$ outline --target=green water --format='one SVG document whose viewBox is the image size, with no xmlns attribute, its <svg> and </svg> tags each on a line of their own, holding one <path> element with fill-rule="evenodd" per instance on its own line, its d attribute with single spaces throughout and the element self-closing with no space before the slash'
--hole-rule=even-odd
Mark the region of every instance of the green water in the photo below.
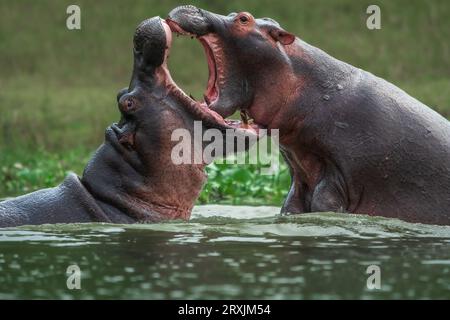
<svg viewBox="0 0 450 320">
<path fill-rule="evenodd" d="M 276 216 L 279 208 L 263 207 L 202 206 L 195 208 L 191 222 L 172 222 L 149 225 L 124 225 L 90 224 L 54 225 L 0 229 L 0 298 L 84 298 L 207 299 L 249 298 L 298 299 L 359 299 L 450 298 L 450 227 L 410 224 L 398 220 L 343 214 L 313 214 L 284 217 Z M 68 290 L 66 283 L 67 279 L 66 268 L 74 263 L 81 269 L 81 289 Z M 379 265 L 381 272 L 380 289 L 368 289 L 366 269 L 370 265 Z"/>
</svg>

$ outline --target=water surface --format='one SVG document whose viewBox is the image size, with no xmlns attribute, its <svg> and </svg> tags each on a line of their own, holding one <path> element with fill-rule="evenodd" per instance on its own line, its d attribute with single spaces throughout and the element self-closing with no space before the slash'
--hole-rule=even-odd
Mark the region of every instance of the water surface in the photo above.
<svg viewBox="0 0 450 320">
<path fill-rule="evenodd" d="M 450 227 L 406 223 L 398 220 L 347 214 L 325 213 L 282 217 L 278 216 L 279 208 L 263 207 L 201 206 L 195 208 L 190 222 L 176 221 L 144 225 L 78 224 L 34 226 L 0 229 L 0 298 L 93 298 L 198 299 L 226 299 L 230 298 L 257 299 L 363 299 L 450 298 Z M 81 271 L 81 290 L 69 290 L 66 285 L 67 277 L 66 271 L 69 265 L 78 265 Z M 371 265 L 378 265 L 381 271 L 381 289 L 368 289 L 366 269 Z"/>
</svg>

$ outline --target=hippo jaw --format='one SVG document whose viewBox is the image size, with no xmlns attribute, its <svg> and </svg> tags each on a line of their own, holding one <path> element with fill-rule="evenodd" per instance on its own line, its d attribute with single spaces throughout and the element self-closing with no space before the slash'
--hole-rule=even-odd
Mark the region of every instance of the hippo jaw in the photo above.
<svg viewBox="0 0 450 320">
<path fill-rule="evenodd" d="M 248 122 L 244 115 L 241 121 L 238 120 L 224 119 L 235 111 L 237 107 L 229 114 L 224 115 L 219 110 L 215 111 L 211 106 L 219 103 L 220 92 L 218 84 L 223 80 L 223 70 L 217 62 L 220 57 L 219 48 L 210 37 L 206 37 L 198 38 L 203 45 L 207 54 L 209 70 L 209 78 L 203 101 L 198 101 L 183 91 L 175 82 L 172 78 L 169 70 L 167 61 L 169 56 L 172 40 L 172 32 L 188 35 L 181 30 L 177 31 L 176 25 L 169 20 L 161 20 L 166 32 L 166 38 L 171 40 L 167 42 L 167 49 L 166 57 L 161 66 L 161 72 L 166 87 L 170 93 L 178 97 L 187 111 L 191 113 L 196 119 L 203 121 L 206 126 L 223 130 L 231 129 L 241 134 L 260 137 L 261 135 L 259 126 L 253 123 Z M 235 104 L 232 100 L 230 104 Z"/>
<path fill-rule="evenodd" d="M 121 117 L 119 122 L 112 125 L 106 129 L 104 144 L 100 147 L 84 170 L 82 182 L 98 202 L 103 211 L 112 216 L 126 216 L 137 222 L 153 222 L 174 219 L 189 219 L 191 211 L 206 181 L 205 162 L 190 162 L 176 163 L 172 156 L 174 148 L 179 142 L 172 139 L 172 134 L 175 130 L 182 129 L 187 130 L 193 137 L 194 121 L 192 115 L 185 110 L 185 103 L 174 98 L 167 90 L 166 82 L 171 80 L 166 75 L 166 61 L 171 39 L 171 32 L 166 33 L 162 19 L 155 17 L 143 21 L 136 29 L 133 52 L 134 62 L 132 77 L 128 88 L 120 90 L 117 96 L 117 102 Z M 192 150 L 194 154 L 199 149 L 194 146 Z"/>
<path fill-rule="evenodd" d="M 253 89 L 248 80 L 242 73 L 237 60 L 232 57 L 226 49 L 230 44 L 224 43 L 223 38 L 219 34 L 219 29 L 224 28 L 223 20 L 233 24 L 234 17 L 227 17 L 213 14 L 197 8 L 193 6 L 183 6 L 175 9 L 170 12 L 166 21 L 172 32 L 180 35 L 189 36 L 198 40 L 204 49 L 209 71 L 209 75 L 206 89 L 204 93 L 204 100 L 200 102 L 203 106 L 225 118 L 229 117 L 238 110 L 241 110 L 241 123 L 245 124 L 252 123 L 247 114 L 247 108 L 251 105 L 253 98 Z M 256 124 L 250 126 L 258 129 Z"/>
<path fill-rule="evenodd" d="M 282 107 L 294 86 L 291 79 L 284 77 L 291 65 L 285 46 L 289 45 L 295 41 L 295 36 L 283 30 L 277 22 L 269 18 L 256 19 L 249 12 L 232 13 L 227 16 L 220 15 L 188 5 L 178 7 L 172 10 L 166 19 L 173 33 L 195 37 L 204 47 L 210 73 L 207 89 L 205 93 L 205 102 L 208 107 L 226 118 L 240 109 L 242 119 L 255 118 L 249 121 L 265 127 L 270 127 L 271 120 Z M 274 92 L 278 93 L 267 95 Z"/>
<path fill-rule="evenodd" d="M 192 208 L 206 180 L 206 174 L 204 170 L 206 163 L 203 158 L 198 163 L 194 156 L 203 149 L 206 143 L 197 144 L 191 139 L 192 151 L 190 156 L 192 161 L 177 163 L 173 160 L 172 154 L 179 141 L 173 140 L 171 133 L 179 129 L 187 130 L 191 137 L 195 137 L 196 119 L 203 120 L 201 130 L 213 128 L 236 130 L 255 134 L 253 127 L 241 127 L 239 123 L 224 120 L 221 116 L 200 103 L 187 96 L 172 80 L 167 64 L 172 38 L 172 32 L 168 24 L 159 17 L 153 17 L 142 22 L 137 28 L 133 41 L 134 67 L 129 87 L 120 91 L 117 95 L 117 101 L 121 116 L 120 121 L 106 129 L 105 143 L 97 157 L 105 157 L 108 161 L 95 161 L 88 165 L 83 176 L 83 182 L 97 199 L 100 199 L 106 210 L 117 210 L 140 222 L 152 222 L 170 219 L 188 219 Z M 115 186 L 114 191 L 104 187 L 106 185 Z M 222 135 L 227 136 L 228 130 L 221 130 Z M 119 168 L 120 174 L 114 172 Z"/>
<path fill-rule="evenodd" d="M 178 24 L 174 20 L 166 19 L 167 25 L 169 26 L 171 31 L 179 35 L 191 36 L 197 38 L 203 46 L 207 60 L 209 74 L 208 77 L 207 86 L 204 93 L 204 103 L 209 107 L 217 103 L 219 96 L 219 82 L 223 82 L 225 78 L 222 64 L 218 64 L 217 61 L 222 61 L 224 58 L 222 52 L 221 47 L 218 43 L 218 39 L 213 35 L 199 35 L 199 33 L 193 33 L 186 31 Z"/>
</svg>

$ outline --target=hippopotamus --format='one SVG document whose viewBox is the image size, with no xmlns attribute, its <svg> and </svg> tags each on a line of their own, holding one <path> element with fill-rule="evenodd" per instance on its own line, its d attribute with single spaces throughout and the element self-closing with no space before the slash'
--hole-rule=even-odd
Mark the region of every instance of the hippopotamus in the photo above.
<svg viewBox="0 0 450 320">
<path fill-rule="evenodd" d="M 218 129 L 225 136 L 230 129 L 246 137 L 255 133 L 248 125 L 239 130 L 240 124 L 234 121 L 225 121 L 221 116 L 202 112 L 203 106 L 197 104 L 174 84 L 167 67 L 167 61 L 171 44 L 172 34 L 164 20 L 156 16 L 141 23 L 136 30 L 134 37 L 134 68 L 129 86 L 118 93 L 117 100 L 121 116 L 121 120 L 106 129 L 104 143 L 98 148 L 87 165 L 81 178 L 72 173 L 57 187 L 37 191 L 23 196 L 0 202 L 0 227 L 62 223 L 109 222 L 110 223 L 148 223 L 171 219 L 188 219 L 194 204 L 206 180 L 205 161 L 176 164 L 172 160 L 171 155 L 174 147 L 178 142 L 172 141 L 171 134 L 175 129 L 182 128 L 189 131 L 194 137 L 195 120 L 202 120 L 201 125 L 202 132 L 207 129 Z M 205 143 L 200 142 L 200 149 L 205 148 Z M 192 156 L 200 150 L 194 149 Z"/>
<path fill-rule="evenodd" d="M 198 39 L 205 49 L 210 73 L 205 99 L 210 110 L 225 118 L 239 110 L 257 126 L 269 129 L 279 129 L 280 149 L 291 172 L 291 186 L 281 210 L 285 214 L 331 211 L 398 218 L 410 222 L 450 225 L 450 123 L 442 116 L 391 83 L 368 72 L 336 59 L 285 30 L 271 18 L 255 18 L 248 12 L 232 13 L 226 16 L 217 14 L 191 6 L 181 6 L 172 10 L 166 20 L 173 32 Z"/>
</svg>

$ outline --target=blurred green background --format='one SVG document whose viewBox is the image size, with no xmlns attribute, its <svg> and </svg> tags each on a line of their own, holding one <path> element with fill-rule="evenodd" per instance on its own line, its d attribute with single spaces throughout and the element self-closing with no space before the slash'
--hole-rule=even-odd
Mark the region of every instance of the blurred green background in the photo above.
<svg viewBox="0 0 450 320">
<path fill-rule="evenodd" d="M 128 1 L 44 0 L 0 0 L 0 188 L 0 198 L 19 194 L 58 184 L 69 170 L 81 174 L 83 168 L 95 148 L 102 143 L 105 127 L 119 117 L 115 101 L 117 91 L 128 84 L 132 65 L 132 35 L 139 22 L 151 16 L 165 16 L 173 7 L 186 3 L 175 1 L 132 0 Z M 227 0 L 223 1 L 193 1 L 189 3 L 224 15 L 233 11 L 249 11 L 257 17 L 269 16 L 280 22 L 283 27 L 315 46 L 342 60 L 387 79 L 447 117 L 450 116 L 450 2 L 446 0 L 422 1 L 356 1 L 296 0 L 260 1 Z M 257 166 L 237 166 L 213 165 L 208 168 L 210 179 L 198 202 L 246 204 L 269 204 L 280 205 L 287 192 L 289 179 L 286 167 L 282 166 L 278 174 L 271 176 L 261 176 Z M 207 78 L 207 67 L 202 48 L 198 42 L 182 37 L 175 39 L 169 64 L 173 77 L 185 91 L 197 97 L 201 97 Z M 373 31 L 366 29 L 366 8 L 371 4 L 378 4 L 381 8 L 382 29 Z M 81 30 L 71 31 L 66 28 L 66 7 L 74 3 L 81 7 Z"/>
</svg>

